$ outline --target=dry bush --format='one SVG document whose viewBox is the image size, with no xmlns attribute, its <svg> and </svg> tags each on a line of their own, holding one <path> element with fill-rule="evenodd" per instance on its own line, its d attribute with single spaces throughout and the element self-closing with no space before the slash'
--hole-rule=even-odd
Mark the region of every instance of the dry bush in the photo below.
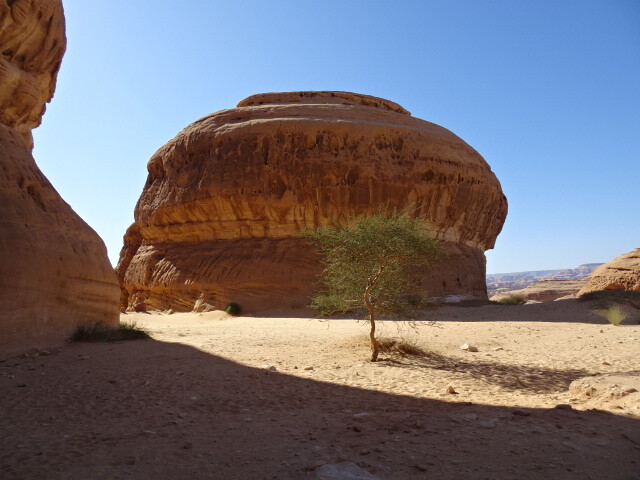
<svg viewBox="0 0 640 480">
<path fill-rule="evenodd" d="M 630 316 L 620 305 L 615 304 L 605 308 L 597 308 L 593 310 L 596 314 L 610 322 L 612 325 L 617 326 L 626 319 Z"/>
<path fill-rule="evenodd" d="M 403 337 L 383 337 L 378 338 L 378 345 L 380 353 L 403 356 L 423 357 L 428 356 L 428 352 L 416 341 Z M 368 344 L 368 337 L 359 339 L 363 345 Z"/>
<path fill-rule="evenodd" d="M 71 336 L 70 340 L 78 342 L 114 342 L 126 340 L 146 339 L 150 337 L 149 333 L 143 328 L 138 326 L 136 321 L 121 321 L 118 327 L 106 327 L 100 324 L 92 325 L 79 325 Z"/>
<path fill-rule="evenodd" d="M 500 303 L 506 305 L 521 305 L 525 304 L 528 300 L 527 297 L 521 294 L 511 294 L 497 301 Z"/>
</svg>

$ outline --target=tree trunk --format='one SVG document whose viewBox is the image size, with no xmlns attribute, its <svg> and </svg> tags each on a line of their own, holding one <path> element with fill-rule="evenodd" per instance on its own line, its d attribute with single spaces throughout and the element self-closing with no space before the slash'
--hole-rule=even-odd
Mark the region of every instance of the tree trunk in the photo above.
<svg viewBox="0 0 640 480">
<path fill-rule="evenodd" d="M 379 351 L 379 347 L 378 342 L 375 336 L 375 332 L 376 328 L 375 323 L 375 311 L 372 307 L 369 311 L 369 319 L 371 327 L 370 332 L 370 337 L 372 354 L 371 357 L 371 362 L 376 362 L 378 358 Z"/>
</svg>

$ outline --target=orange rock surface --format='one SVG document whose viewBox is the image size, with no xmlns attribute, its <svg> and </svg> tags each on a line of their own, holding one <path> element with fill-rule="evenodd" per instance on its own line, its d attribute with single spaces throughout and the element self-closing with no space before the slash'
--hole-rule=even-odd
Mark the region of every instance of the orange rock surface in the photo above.
<svg viewBox="0 0 640 480">
<path fill-rule="evenodd" d="M 63 200 L 38 168 L 30 152 L 32 145 L 31 129 L 39 125 L 47 103 L 53 95 L 57 73 L 66 45 L 62 5 L 60 1 L 15 0 L 0 3 L 0 166 L 0 253 L 1 257 L 0 294 L 0 356 L 30 348 L 47 346 L 59 342 L 81 324 L 117 325 L 119 316 L 117 280 L 106 255 L 106 249 L 101 239 Z"/>
<path fill-rule="evenodd" d="M 250 311 L 309 304 L 309 294 L 317 287 L 318 257 L 299 235 L 300 230 L 346 221 L 350 216 L 375 212 L 383 205 L 406 209 L 429 225 L 433 237 L 442 240 L 446 254 L 442 262 L 425 274 L 423 285 L 431 295 L 463 294 L 486 298 L 484 249 L 492 248 L 506 216 L 507 204 L 497 179 L 481 156 L 460 138 L 440 126 L 412 117 L 402 106 L 380 98 L 344 92 L 292 92 L 253 95 L 239 103 L 237 108 L 220 111 L 194 122 L 156 152 L 148 163 L 149 176 L 135 210 L 135 222 L 127 231 L 117 270 L 123 290 L 123 304 L 131 306 L 142 301 L 156 309 L 190 310 L 198 299 L 219 308 L 234 300 Z"/>
<path fill-rule="evenodd" d="M 600 266 L 590 275 L 585 286 L 580 290 L 579 295 L 595 291 L 608 290 L 616 290 L 620 289 L 640 291 L 640 247 L 616 258 L 611 261 Z"/>
</svg>

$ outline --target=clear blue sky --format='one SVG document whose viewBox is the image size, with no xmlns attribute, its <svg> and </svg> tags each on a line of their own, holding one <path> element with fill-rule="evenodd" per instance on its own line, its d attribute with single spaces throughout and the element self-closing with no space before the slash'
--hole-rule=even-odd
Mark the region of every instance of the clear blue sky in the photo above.
<svg viewBox="0 0 640 480">
<path fill-rule="evenodd" d="M 235 106 L 241 99 L 258 92 L 304 90 L 343 90 L 379 96 L 397 102 L 417 116 L 450 129 L 480 152 L 495 172 L 509 201 L 509 216 L 494 249 L 487 253 L 489 273 L 574 267 L 582 263 L 605 262 L 640 245 L 640 0 L 489 1 L 268 1 L 65 0 L 68 46 L 59 77 L 56 95 L 48 107 L 42 126 L 34 131 L 36 161 L 63 197 L 104 239 L 114 264 L 146 177 L 146 162 L 155 151 L 188 124 L 211 112 Z"/>
</svg>

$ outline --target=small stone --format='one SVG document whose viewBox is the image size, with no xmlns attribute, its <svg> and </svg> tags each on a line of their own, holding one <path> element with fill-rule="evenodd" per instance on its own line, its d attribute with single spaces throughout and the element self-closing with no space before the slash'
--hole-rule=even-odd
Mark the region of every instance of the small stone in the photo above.
<svg viewBox="0 0 640 480">
<path fill-rule="evenodd" d="M 272 371 L 273 372 L 277 371 L 277 368 L 275 366 L 271 365 L 264 365 L 263 368 L 264 369 L 268 371 Z"/>
<path fill-rule="evenodd" d="M 373 416 L 371 413 L 367 412 L 361 412 L 353 415 L 352 418 L 353 420 L 360 421 L 371 419 Z"/>
<path fill-rule="evenodd" d="M 429 469 L 428 468 L 426 465 L 422 464 L 418 464 L 414 466 L 416 467 L 415 468 L 420 471 L 425 472 Z"/>
<path fill-rule="evenodd" d="M 497 347 L 493 348 L 493 351 L 502 351 L 505 349 L 502 347 Z"/>
<path fill-rule="evenodd" d="M 378 480 L 380 479 L 369 472 L 363 469 L 354 463 L 350 462 L 344 462 L 336 464 L 326 464 L 317 469 L 317 480 Z"/>
<path fill-rule="evenodd" d="M 480 427 L 488 429 L 492 429 L 496 428 L 497 424 L 497 419 L 493 418 L 490 418 L 490 419 L 479 421 L 478 424 Z"/>
<path fill-rule="evenodd" d="M 558 410 L 573 410 L 572 406 L 569 404 L 559 404 L 554 407 L 554 408 Z"/>
<path fill-rule="evenodd" d="M 464 343 L 460 348 L 465 351 L 472 352 L 478 352 L 478 347 L 467 343 Z"/>
<path fill-rule="evenodd" d="M 531 412 L 523 409 L 516 409 L 512 411 L 512 414 L 518 416 L 530 416 L 531 414 Z"/>
<path fill-rule="evenodd" d="M 446 388 L 445 393 L 450 394 L 458 394 L 458 393 L 454 388 L 454 387 L 450 385 Z"/>
<path fill-rule="evenodd" d="M 306 366 L 305 365 L 304 370 L 309 371 L 315 370 L 314 369 L 314 367 L 312 366 Z"/>
</svg>

